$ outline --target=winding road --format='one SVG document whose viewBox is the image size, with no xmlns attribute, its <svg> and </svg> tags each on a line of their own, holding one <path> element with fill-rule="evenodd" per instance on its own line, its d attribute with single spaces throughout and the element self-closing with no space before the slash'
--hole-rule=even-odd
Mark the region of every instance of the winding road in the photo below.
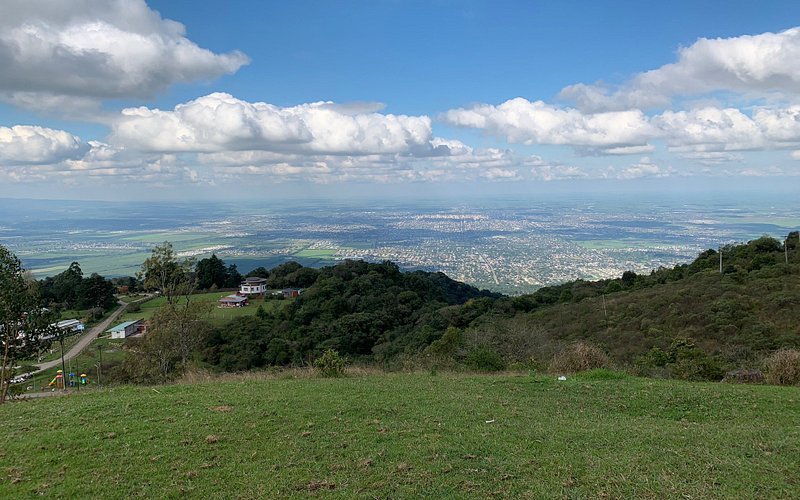
<svg viewBox="0 0 800 500">
<path fill-rule="evenodd" d="M 65 361 L 77 356 L 96 338 L 102 333 L 107 330 L 112 323 L 126 310 L 126 304 L 120 302 L 118 308 L 107 318 L 90 329 L 77 341 L 75 345 L 64 354 Z M 60 357 L 55 360 L 42 363 L 37 365 L 38 367 L 37 373 L 54 367 L 61 364 L 61 359 Z"/>
</svg>

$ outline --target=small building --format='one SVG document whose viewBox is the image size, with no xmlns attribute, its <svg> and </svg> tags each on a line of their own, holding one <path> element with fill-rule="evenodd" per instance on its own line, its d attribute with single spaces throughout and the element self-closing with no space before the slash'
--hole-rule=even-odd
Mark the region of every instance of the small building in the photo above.
<svg viewBox="0 0 800 500">
<path fill-rule="evenodd" d="M 219 306 L 224 308 L 243 307 L 248 305 L 248 298 L 236 294 L 223 297 L 218 300 Z"/>
<path fill-rule="evenodd" d="M 76 319 L 71 319 L 69 320 L 63 320 L 56 323 L 55 325 L 58 329 L 63 330 L 66 334 L 79 333 L 85 331 L 85 326 L 80 320 Z"/>
<path fill-rule="evenodd" d="M 255 277 L 250 277 L 245 279 L 245 281 L 241 283 L 239 294 L 244 296 L 255 295 L 264 295 L 267 290 L 267 281 L 265 278 Z"/>
<path fill-rule="evenodd" d="M 293 288 L 282 289 L 282 294 L 284 298 L 291 298 L 298 297 L 300 294 L 302 290 L 301 289 Z"/>
<path fill-rule="evenodd" d="M 122 323 L 108 330 L 107 333 L 110 333 L 112 339 L 123 339 L 138 333 L 146 333 L 146 326 L 143 318 Z"/>
</svg>

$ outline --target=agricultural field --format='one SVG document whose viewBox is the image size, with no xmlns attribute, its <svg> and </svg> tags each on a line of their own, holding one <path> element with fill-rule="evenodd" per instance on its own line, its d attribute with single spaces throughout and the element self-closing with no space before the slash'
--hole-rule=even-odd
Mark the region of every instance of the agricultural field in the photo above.
<svg viewBox="0 0 800 500">
<path fill-rule="evenodd" d="M 555 378 L 535 375 L 370 374 L 323 380 L 302 371 L 297 379 L 285 375 L 247 374 L 195 383 L 153 387 L 124 386 L 0 406 L 0 456 L 3 462 L 0 497 L 199 497 L 277 498 L 323 494 L 337 498 L 411 497 L 606 498 L 797 498 L 800 494 L 800 388 L 694 383 L 632 378 L 608 372 L 596 372 L 559 382 Z"/>
</svg>

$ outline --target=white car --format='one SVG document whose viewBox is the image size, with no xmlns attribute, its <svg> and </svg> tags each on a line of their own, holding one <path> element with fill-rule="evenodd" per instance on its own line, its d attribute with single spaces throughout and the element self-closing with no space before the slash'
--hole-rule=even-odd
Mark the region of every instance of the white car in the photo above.
<svg viewBox="0 0 800 500">
<path fill-rule="evenodd" d="M 31 377 L 31 374 L 27 373 L 13 377 L 11 380 L 11 383 L 14 384 L 23 382 Z"/>
</svg>

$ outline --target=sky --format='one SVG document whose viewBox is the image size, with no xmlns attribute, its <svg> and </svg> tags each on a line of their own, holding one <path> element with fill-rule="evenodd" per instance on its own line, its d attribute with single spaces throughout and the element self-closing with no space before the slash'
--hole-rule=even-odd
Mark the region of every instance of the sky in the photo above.
<svg viewBox="0 0 800 500">
<path fill-rule="evenodd" d="M 681 185 L 784 187 L 800 180 L 800 2 L 710 1 L 641 2 L 413 0 L 324 1 L 52 0 L 0 0 L 0 197 L 124 200 L 256 199 L 274 197 L 392 195 L 527 192 L 595 188 L 599 190 L 681 189 Z"/>
</svg>

